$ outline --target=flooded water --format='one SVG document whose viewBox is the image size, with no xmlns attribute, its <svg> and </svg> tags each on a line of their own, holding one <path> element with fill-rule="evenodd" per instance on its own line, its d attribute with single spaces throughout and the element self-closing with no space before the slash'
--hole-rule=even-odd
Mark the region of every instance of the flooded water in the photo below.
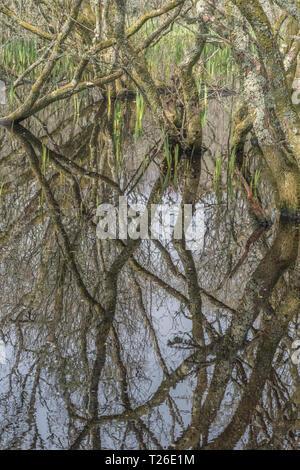
<svg viewBox="0 0 300 470">
<path fill-rule="evenodd" d="M 299 449 L 300 423 L 299 341 L 300 337 L 300 277 L 298 225 L 279 216 L 272 185 L 266 168 L 261 167 L 255 192 L 271 223 L 259 225 L 244 197 L 243 188 L 235 178 L 228 186 L 229 132 L 235 96 L 219 97 L 209 100 L 203 143 L 206 147 L 201 160 L 201 176 L 195 192 L 184 177 L 184 157 L 179 161 L 176 178 L 173 171 L 167 182 L 161 168 L 163 141 L 150 116 L 145 111 L 141 129 L 137 128 L 136 102 L 123 100 L 108 104 L 95 92 L 81 95 L 79 106 L 72 100 L 26 121 L 26 129 L 18 125 L 12 130 L 0 129 L 1 190 L 0 257 L 0 449 Z M 119 196 L 127 196 L 129 206 L 151 204 L 180 205 L 185 191 L 190 189 L 189 203 L 199 210 L 201 221 L 197 228 L 198 249 L 188 250 L 184 241 L 160 236 L 156 239 L 120 240 L 96 238 L 97 208 L 103 203 L 118 207 Z M 221 155 L 224 171 L 217 188 L 214 182 L 216 163 Z M 249 144 L 247 151 L 255 165 L 257 148 Z"/>
</svg>

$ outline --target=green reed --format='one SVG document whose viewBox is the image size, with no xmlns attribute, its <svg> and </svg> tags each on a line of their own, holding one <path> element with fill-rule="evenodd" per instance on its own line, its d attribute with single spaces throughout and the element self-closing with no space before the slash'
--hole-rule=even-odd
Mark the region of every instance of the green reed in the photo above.
<svg viewBox="0 0 300 470">
<path fill-rule="evenodd" d="M 143 132 L 143 126 L 144 106 L 144 99 L 140 92 L 137 89 L 136 98 L 136 114 L 135 133 L 135 139 L 140 138 Z"/>
<path fill-rule="evenodd" d="M 228 178 L 228 191 L 230 199 L 232 200 L 233 194 L 233 183 L 232 185 L 234 169 L 236 157 L 236 147 L 234 146 L 232 150 L 229 163 Z"/>
<path fill-rule="evenodd" d="M 7 41 L 0 41 L 0 68 L 3 63 L 3 70 L 6 76 L 8 75 L 13 83 L 14 79 L 23 73 L 34 63 L 44 50 L 38 40 L 34 39 L 22 39 L 18 38 Z M 73 76 L 74 70 L 77 62 L 71 56 L 63 56 L 58 59 L 51 74 L 51 80 L 54 85 L 64 80 L 71 80 Z M 44 63 L 41 64 L 29 72 L 26 77 L 26 80 L 35 81 L 37 77 L 42 70 Z M 83 76 L 87 79 L 90 78 L 88 73 Z"/>
<path fill-rule="evenodd" d="M 201 125 L 204 126 L 206 122 L 207 114 L 207 98 L 208 94 L 207 91 L 207 86 L 205 86 L 204 89 L 204 95 L 203 104 L 201 112 Z"/>
<path fill-rule="evenodd" d="M 13 84 L 14 83 L 12 83 L 11 82 L 9 95 L 10 99 L 10 103 L 12 107 L 14 101 L 15 91 Z"/>
<path fill-rule="evenodd" d="M 257 191 L 258 184 L 260 176 L 260 170 L 256 169 L 255 173 L 254 174 L 251 179 L 250 186 L 250 190 L 253 195 L 256 200 L 258 196 Z"/>
<path fill-rule="evenodd" d="M 4 181 L 2 181 L 0 187 L 0 204 L 2 207 L 2 199 L 4 184 L 5 184 Z"/>
<path fill-rule="evenodd" d="M 114 136 L 115 151 L 116 167 L 115 171 L 117 176 L 119 172 L 119 169 L 122 163 L 120 157 L 121 143 L 121 139 L 122 121 L 123 123 L 122 114 L 122 107 L 121 102 L 117 101 L 115 105 L 114 114 L 113 130 Z"/>
<path fill-rule="evenodd" d="M 167 170 L 163 185 L 163 191 L 165 190 L 170 180 L 172 164 L 172 157 L 169 145 L 168 136 L 167 136 L 163 133 L 165 155 L 167 163 Z"/>
<path fill-rule="evenodd" d="M 221 174 L 222 160 L 222 156 L 217 154 L 216 159 L 216 165 L 214 175 L 214 189 L 217 199 L 218 203 L 220 203 L 220 184 Z"/>
<path fill-rule="evenodd" d="M 75 126 L 77 125 L 79 121 L 80 111 L 80 103 L 79 98 L 77 94 L 74 94 L 73 98 L 74 114 L 73 122 Z"/>
<path fill-rule="evenodd" d="M 177 143 L 174 150 L 174 180 L 175 188 L 178 184 L 178 176 L 177 171 L 179 160 L 179 146 Z"/>
</svg>

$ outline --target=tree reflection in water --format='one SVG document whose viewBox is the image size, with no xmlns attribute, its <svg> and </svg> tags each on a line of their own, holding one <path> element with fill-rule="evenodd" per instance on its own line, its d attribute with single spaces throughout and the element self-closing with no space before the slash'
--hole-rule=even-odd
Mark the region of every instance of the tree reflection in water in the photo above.
<svg viewBox="0 0 300 470">
<path fill-rule="evenodd" d="M 0 445 L 2 449 L 235 449 L 295 449 L 299 447 L 299 377 L 296 365 L 291 361 L 292 345 L 296 338 L 299 318 L 299 233 L 297 224 L 276 216 L 272 188 L 267 179 L 258 188 L 260 199 L 274 224 L 259 227 L 241 185 L 235 185 L 232 199 L 221 186 L 221 199 L 219 204 L 211 182 L 219 143 L 207 127 L 204 139 L 211 149 L 203 155 L 202 166 L 194 161 L 193 172 L 185 176 L 181 172 L 178 184 L 165 185 L 159 157 L 159 134 L 149 116 L 145 117 L 146 136 L 137 141 L 132 132 L 132 102 L 122 103 L 124 160 L 115 172 L 115 136 L 111 118 L 107 118 L 105 103 L 93 101 L 86 94 L 78 123 L 74 126 L 69 104 L 63 113 L 49 115 L 46 123 L 33 120 L 30 131 L 19 125 L 1 131 L 1 338 L 6 346 L 7 362 L 1 366 L 1 422 Z M 198 252 L 186 251 L 184 240 L 97 240 L 95 212 L 99 203 L 117 203 L 119 194 L 129 194 L 131 202 L 158 203 L 202 203 L 205 209 L 204 248 Z M 224 120 L 228 119 L 229 105 L 225 98 L 221 105 L 212 101 L 208 113 L 224 112 Z M 259 232 L 253 243 L 248 243 L 250 235 Z"/>
</svg>

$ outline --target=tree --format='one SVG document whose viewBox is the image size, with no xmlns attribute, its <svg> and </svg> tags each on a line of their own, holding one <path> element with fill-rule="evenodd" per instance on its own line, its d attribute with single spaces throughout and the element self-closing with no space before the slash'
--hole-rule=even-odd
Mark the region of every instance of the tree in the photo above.
<svg viewBox="0 0 300 470">
<path fill-rule="evenodd" d="M 297 448 L 298 367 L 286 358 L 297 335 L 299 300 L 299 114 L 298 83 L 300 79 L 299 40 L 300 1 L 236 0 L 180 0 L 149 2 L 118 0 L 34 1 L 0 1 L 1 28 L 0 77 L 7 87 L 7 104 L 1 107 L 1 233 L 0 242 L 2 299 L 1 334 L 5 344 L 10 342 L 16 351 L 3 388 L 4 407 L 9 423 L 0 436 L 2 448 L 29 446 L 21 432 L 8 433 L 19 406 L 28 416 L 26 433 L 32 447 L 97 448 L 119 446 L 141 448 L 211 449 L 256 448 Z M 186 248 L 186 238 L 166 240 L 97 240 L 95 212 L 99 203 L 116 204 L 119 196 L 129 196 L 130 204 L 142 201 L 146 208 L 164 201 L 179 201 L 180 206 L 202 204 L 207 214 L 203 253 L 193 253 Z M 48 407 L 48 391 L 54 401 L 62 399 L 65 432 L 60 444 L 55 432 L 60 416 L 50 419 L 48 438 L 40 433 L 34 411 L 39 406 L 37 393 Z M 187 426 L 173 391 L 182 381 L 185 385 L 191 420 Z M 167 342 L 163 340 L 165 316 L 171 325 Z M 149 372 L 147 357 L 152 359 L 154 379 Z M 222 132 L 221 109 L 227 121 Z"/>
</svg>

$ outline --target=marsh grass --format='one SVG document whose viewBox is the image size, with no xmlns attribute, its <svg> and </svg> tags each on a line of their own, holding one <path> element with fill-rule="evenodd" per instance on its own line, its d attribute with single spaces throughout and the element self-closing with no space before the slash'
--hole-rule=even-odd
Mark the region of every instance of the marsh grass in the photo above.
<svg viewBox="0 0 300 470">
<path fill-rule="evenodd" d="M 193 47 L 195 36 L 194 28 L 187 29 L 179 24 L 174 24 L 171 31 L 146 50 L 146 59 L 152 76 L 158 83 L 163 82 L 168 84 L 177 68 L 187 52 Z M 10 105 L 14 105 L 15 92 L 13 84 L 17 77 L 24 73 L 37 59 L 44 50 L 41 43 L 36 39 L 17 38 L 12 40 L 5 40 L 0 39 L 0 65 L 3 64 L 3 70 L 5 81 L 10 83 L 9 93 Z M 206 43 L 200 62 L 195 68 L 195 73 L 199 94 L 204 95 L 204 103 L 207 98 L 207 91 L 206 86 L 212 82 L 231 82 L 236 70 L 229 46 L 222 44 Z M 72 79 L 78 58 L 63 54 L 56 62 L 50 78 L 53 87 L 56 88 L 63 83 Z M 144 100 L 138 91 L 136 102 L 136 109 L 137 113 L 135 134 L 136 138 L 141 137 L 143 128 Z M 144 26 L 137 36 L 144 39 L 159 26 L 159 20 L 153 20 Z M 28 73 L 25 78 L 25 83 L 34 82 L 44 66 L 43 62 Z M 108 85 L 108 118 L 110 118 L 112 109 L 111 96 L 111 87 Z M 74 123 L 78 122 L 79 111 L 78 102 L 74 97 Z M 85 71 L 81 80 L 89 80 L 93 78 L 92 71 Z M 206 122 L 206 105 L 203 105 L 202 122 Z M 20 94 L 24 92 L 22 87 Z"/>
<path fill-rule="evenodd" d="M 167 33 L 163 35 L 159 40 L 149 47 L 146 52 L 146 59 L 153 77 L 158 80 L 168 81 L 188 51 L 193 47 L 196 33 L 196 27 L 192 25 L 188 28 L 176 22 Z M 16 76 L 10 77 L 13 80 L 35 62 L 44 49 L 42 44 L 37 38 L 23 38 L 18 37 L 8 40 L 0 39 L 0 63 L 4 64 L 7 69 L 12 71 Z M 230 49 L 225 43 L 209 42 L 205 46 L 199 65 L 195 68 L 196 74 L 200 81 L 206 81 L 210 77 L 230 81 L 236 70 Z M 65 80 L 72 79 L 75 67 L 78 63 L 78 57 L 62 54 L 56 63 L 51 75 L 53 85 Z M 137 40 L 144 40 L 161 24 L 159 19 L 153 19 L 146 23 L 137 34 Z M 30 71 L 27 78 L 32 81 L 36 79 L 44 64 L 42 63 L 37 67 Z M 86 70 L 83 75 L 83 80 L 91 78 L 92 73 Z"/>
<path fill-rule="evenodd" d="M 146 59 L 153 77 L 161 81 L 168 81 L 186 54 L 193 46 L 195 38 L 195 31 L 192 29 L 187 29 L 177 23 L 168 34 L 162 37 L 162 39 L 154 45 L 148 48 L 146 55 Z M 227 82 L 231 82 L 236 70 L 235 64 L 232 57 L 230 49 L 226 44 L 221 46 L 215 43 L 207 43 L 204 48 L 200 63 L 196 69 L 199 81 L 203 80 L 206 81 L 210 78 L 219 79 Z M 150 22 L 145 26 L 140 33 L 141 39 L 146 37 L 154 31 L 158 26 L 159 22 L 154 20 Z"/>
<path fill-rule="evenodd" d="M 174 73 L 189 50 L 193 47 L 195 39 L 195 32 L 192 25 L 190 29 L 185 28 L 179 24 L 175 24 L 170 31 L 146 51 L 146 59 L 152 76 L 158 83 L 163 82 L 167 85 L 171 84 Z M 201 121 L 202 126 L 205 126 L 207 119 L 207 109 L 208 91 L 211 84 L 230 82 L 236 72 L 236 66 L 232 58 L 230 48 L 225 44 L 207 43 L 205 47 L 199 64 L 195 67 L 195 75 L 199 96 L 202 102 Z M 0 63 L 5 65 L 4 72 L 9 78 L 10 86 L 9 90 L 10 106 L 14 107 L 15 93 L 13 83 L 18 76 L 26 71 L 29 66 L 33 64 L 44 50 L 37 39 L 18 39 L 6 41 L 0 40 Z M 107 88 L 107 112 L 108 120 L 113 119 L 113 136 L 115 155 L 115 171 L 117 176 L 122 165 L 121 147 L 123 119 L 122 114 L 122 103 L 114 100 L 112 96 L 113 89 L 110 84 Z M 50 78 L 53 86 L 56 90 L 65 80 L 69 81 L 73 76 L 79 58 L 63 55 L 57 60 Z M 167 165 L 167 173 L 165 177 L 164 185 L 168 184 L 172 174 L 175 186 L 178 185 L 179 146 L 169 149 L 169 142 L 164 142 Z M 145 103 L 143 95 L 137 89 L 136 96 L 136 110 L 134 136 L 136 140 L 142 137 L 144 128 Z M 159 25 L 159 20 L 152 20 L 145 25 L 137 35 L 142 40 L 149 36 Z M 73 98 L 73 125 L 75 126 L 79 123 L 82 98 L 75 94 Z M 220 155 L 217 159 L 214 180 L 214 186 L 218 198 L 220 198 L 220 178 L 222 159 Z M 45 63 L 41 63 L 26 75 L 26 80 L 35 81 Z M 43 155 L 42 168 L 45 173 L 47 164 L 47 156 Z M 231 173 L 229 169 L 229 195 L 232 196 Z M 85 72 L 82 77 L 83 81 L 91 78 L 91 72 Z M 61 110 L 58 101 L 55 105 L 57 113 Z M 22 87 L 18 92 L 18 96 L 27 90 Z M 146 161 L 143 166 L 146 168 Z"/>
<path fill-rule="evenodd" d="M 6 80 L 13 83 L 17 77 L 25 72 L 38 58 L 40 54 L 44 50 L 37 40 L 33 39 L 26 39 L 18 38 L 6 41 L 0 39 L 0 64 L 3 64 L 3 68 Z M 68 81 L 72 79 L 75 67 L 78 62 L 76 58 L 66 55 L 62 55 L 57 61 L 51 74 L 51 81 L 53 86 L 67 80 Z M 26 76 L 26 80 L 29 81 L 34 82 L 41 71 L 44 64 L 43 61 L 40 65 L 30 71 Z M 84 72 L 82 79 L 91 79 L 91 72 Z"/>
<path fill-rule="evenodd" d="M 1 62 L 5 63 L 7 67 L 12 69 L 17 73 L 21 73 L 25 71 L 32 63 L 36 61 L 37 56 L 36 52 L 36 42 L 31 39 L 18 39 L 4 42 L 0 42 L 0 58 Z"/>
</svg>

